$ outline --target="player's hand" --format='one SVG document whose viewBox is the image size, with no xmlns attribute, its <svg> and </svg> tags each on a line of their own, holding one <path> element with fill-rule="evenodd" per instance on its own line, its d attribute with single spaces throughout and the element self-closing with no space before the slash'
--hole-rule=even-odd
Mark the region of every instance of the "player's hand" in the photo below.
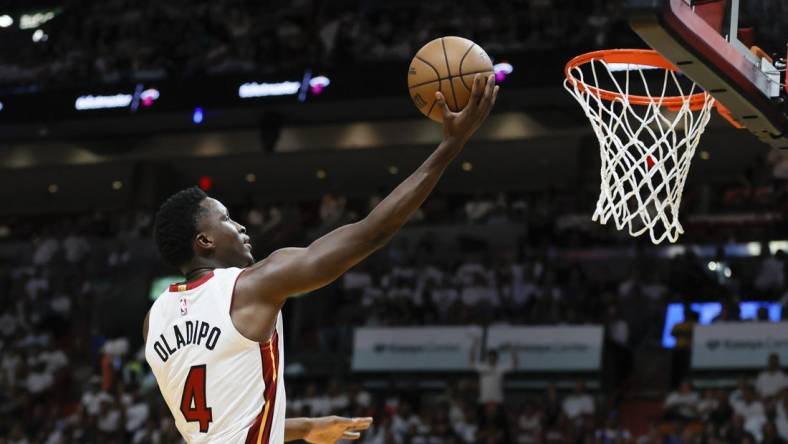
<svg viewBox="0 0 788 444">
<path fill-rule="evenodd" d="M 449 110 L 444 97 L 440 92 L 436 92 L 436 98 L 438 105 L 442 108 L 444 128 L 444 139 L 453 138 L 464 143 L 473 135 L 487 117 L 495 103 L 499 88 L 495 83 L 493 74 L 486 77 L 477 74 L 474 79 L 469 102 L 462 111 L 456 113 Z"/>
<path fill-rule="evenodd" d="M 313 418 L 310 422 L 310 429 L 304 438 L 305 441 L 315 444 L 333 444 L 340 440 L 357 440 L 361 436 L 360 432 L 367 429 L 372 422 L 372 418 L 366 417 L 347 418 L 335 416 Z"/>
</svg>

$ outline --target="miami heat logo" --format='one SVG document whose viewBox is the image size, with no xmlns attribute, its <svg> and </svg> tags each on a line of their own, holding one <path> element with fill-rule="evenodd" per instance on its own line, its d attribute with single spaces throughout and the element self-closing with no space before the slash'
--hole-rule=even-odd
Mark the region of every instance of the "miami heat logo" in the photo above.
<svg viewBox="0 0 788 444">
<path fill-rule="evenodd" d="M 180 313 L 183 317 L 184 316 L 188 313 L 187 300 L 185 297 L 181 297 L 180 300 Z"/>
</svg>

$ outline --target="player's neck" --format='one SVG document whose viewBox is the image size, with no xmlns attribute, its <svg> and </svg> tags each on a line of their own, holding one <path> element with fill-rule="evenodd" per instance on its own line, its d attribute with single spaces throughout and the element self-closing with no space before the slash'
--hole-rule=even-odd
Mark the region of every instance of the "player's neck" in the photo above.
<svg viewBox="0 0 788 444">
<path fill-rule="evenodd" d="M 184 276 L 186 282 L 190 282 L 199 279 L 217 268 L 221 268 L 221 266 L 210 261 L 202 260 L 195 261 L 186 265 L 181 268 L 181 272 Z"/>
<path fill-rule="evenodd" d="M 188 271 L 185 275 L 185 282 L 189 282 L 197 280 L 201 278 L 207 274 L 213 271 L 214 267 L 201 267 Z"/>
</svg>

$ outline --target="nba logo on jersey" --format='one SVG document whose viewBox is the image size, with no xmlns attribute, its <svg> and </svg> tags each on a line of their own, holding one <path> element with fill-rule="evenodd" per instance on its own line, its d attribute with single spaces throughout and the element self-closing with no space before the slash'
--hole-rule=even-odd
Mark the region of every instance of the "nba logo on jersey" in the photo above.
<svg viewBox="0 0 788 444">
<path fill-rule="evenodd" d="M 188 312 L 187 304 L 187 300 L 185 297 L 181 297 L 180 300 L 180 312 L 181 316 L 185 316 Z"/>
</svg>

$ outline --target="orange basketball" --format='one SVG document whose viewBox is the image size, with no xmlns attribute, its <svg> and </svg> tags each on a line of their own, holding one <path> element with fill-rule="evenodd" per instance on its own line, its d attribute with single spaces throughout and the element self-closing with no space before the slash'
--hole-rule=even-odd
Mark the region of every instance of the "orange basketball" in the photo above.
<svg viewBox="0 0 788 444">
<path fill-rule="evenodd" d="M 485 51 L 473 42 L 462 37 L 450 36 L 436 39 L 423 46 L 416 54 L 411 62 L 408 73 L 408 85 L 411 98 L 422 113 L 437 122 L 442 122 L 442 112 L 435 100 L 435 92 L 440 91 L 444 96 L 449 109 L 456 112 L 462 110 L 468 103 L 474 77 L 477 74 L 488 76 L 494 72 L 491 60 Z"/>
</svg>

